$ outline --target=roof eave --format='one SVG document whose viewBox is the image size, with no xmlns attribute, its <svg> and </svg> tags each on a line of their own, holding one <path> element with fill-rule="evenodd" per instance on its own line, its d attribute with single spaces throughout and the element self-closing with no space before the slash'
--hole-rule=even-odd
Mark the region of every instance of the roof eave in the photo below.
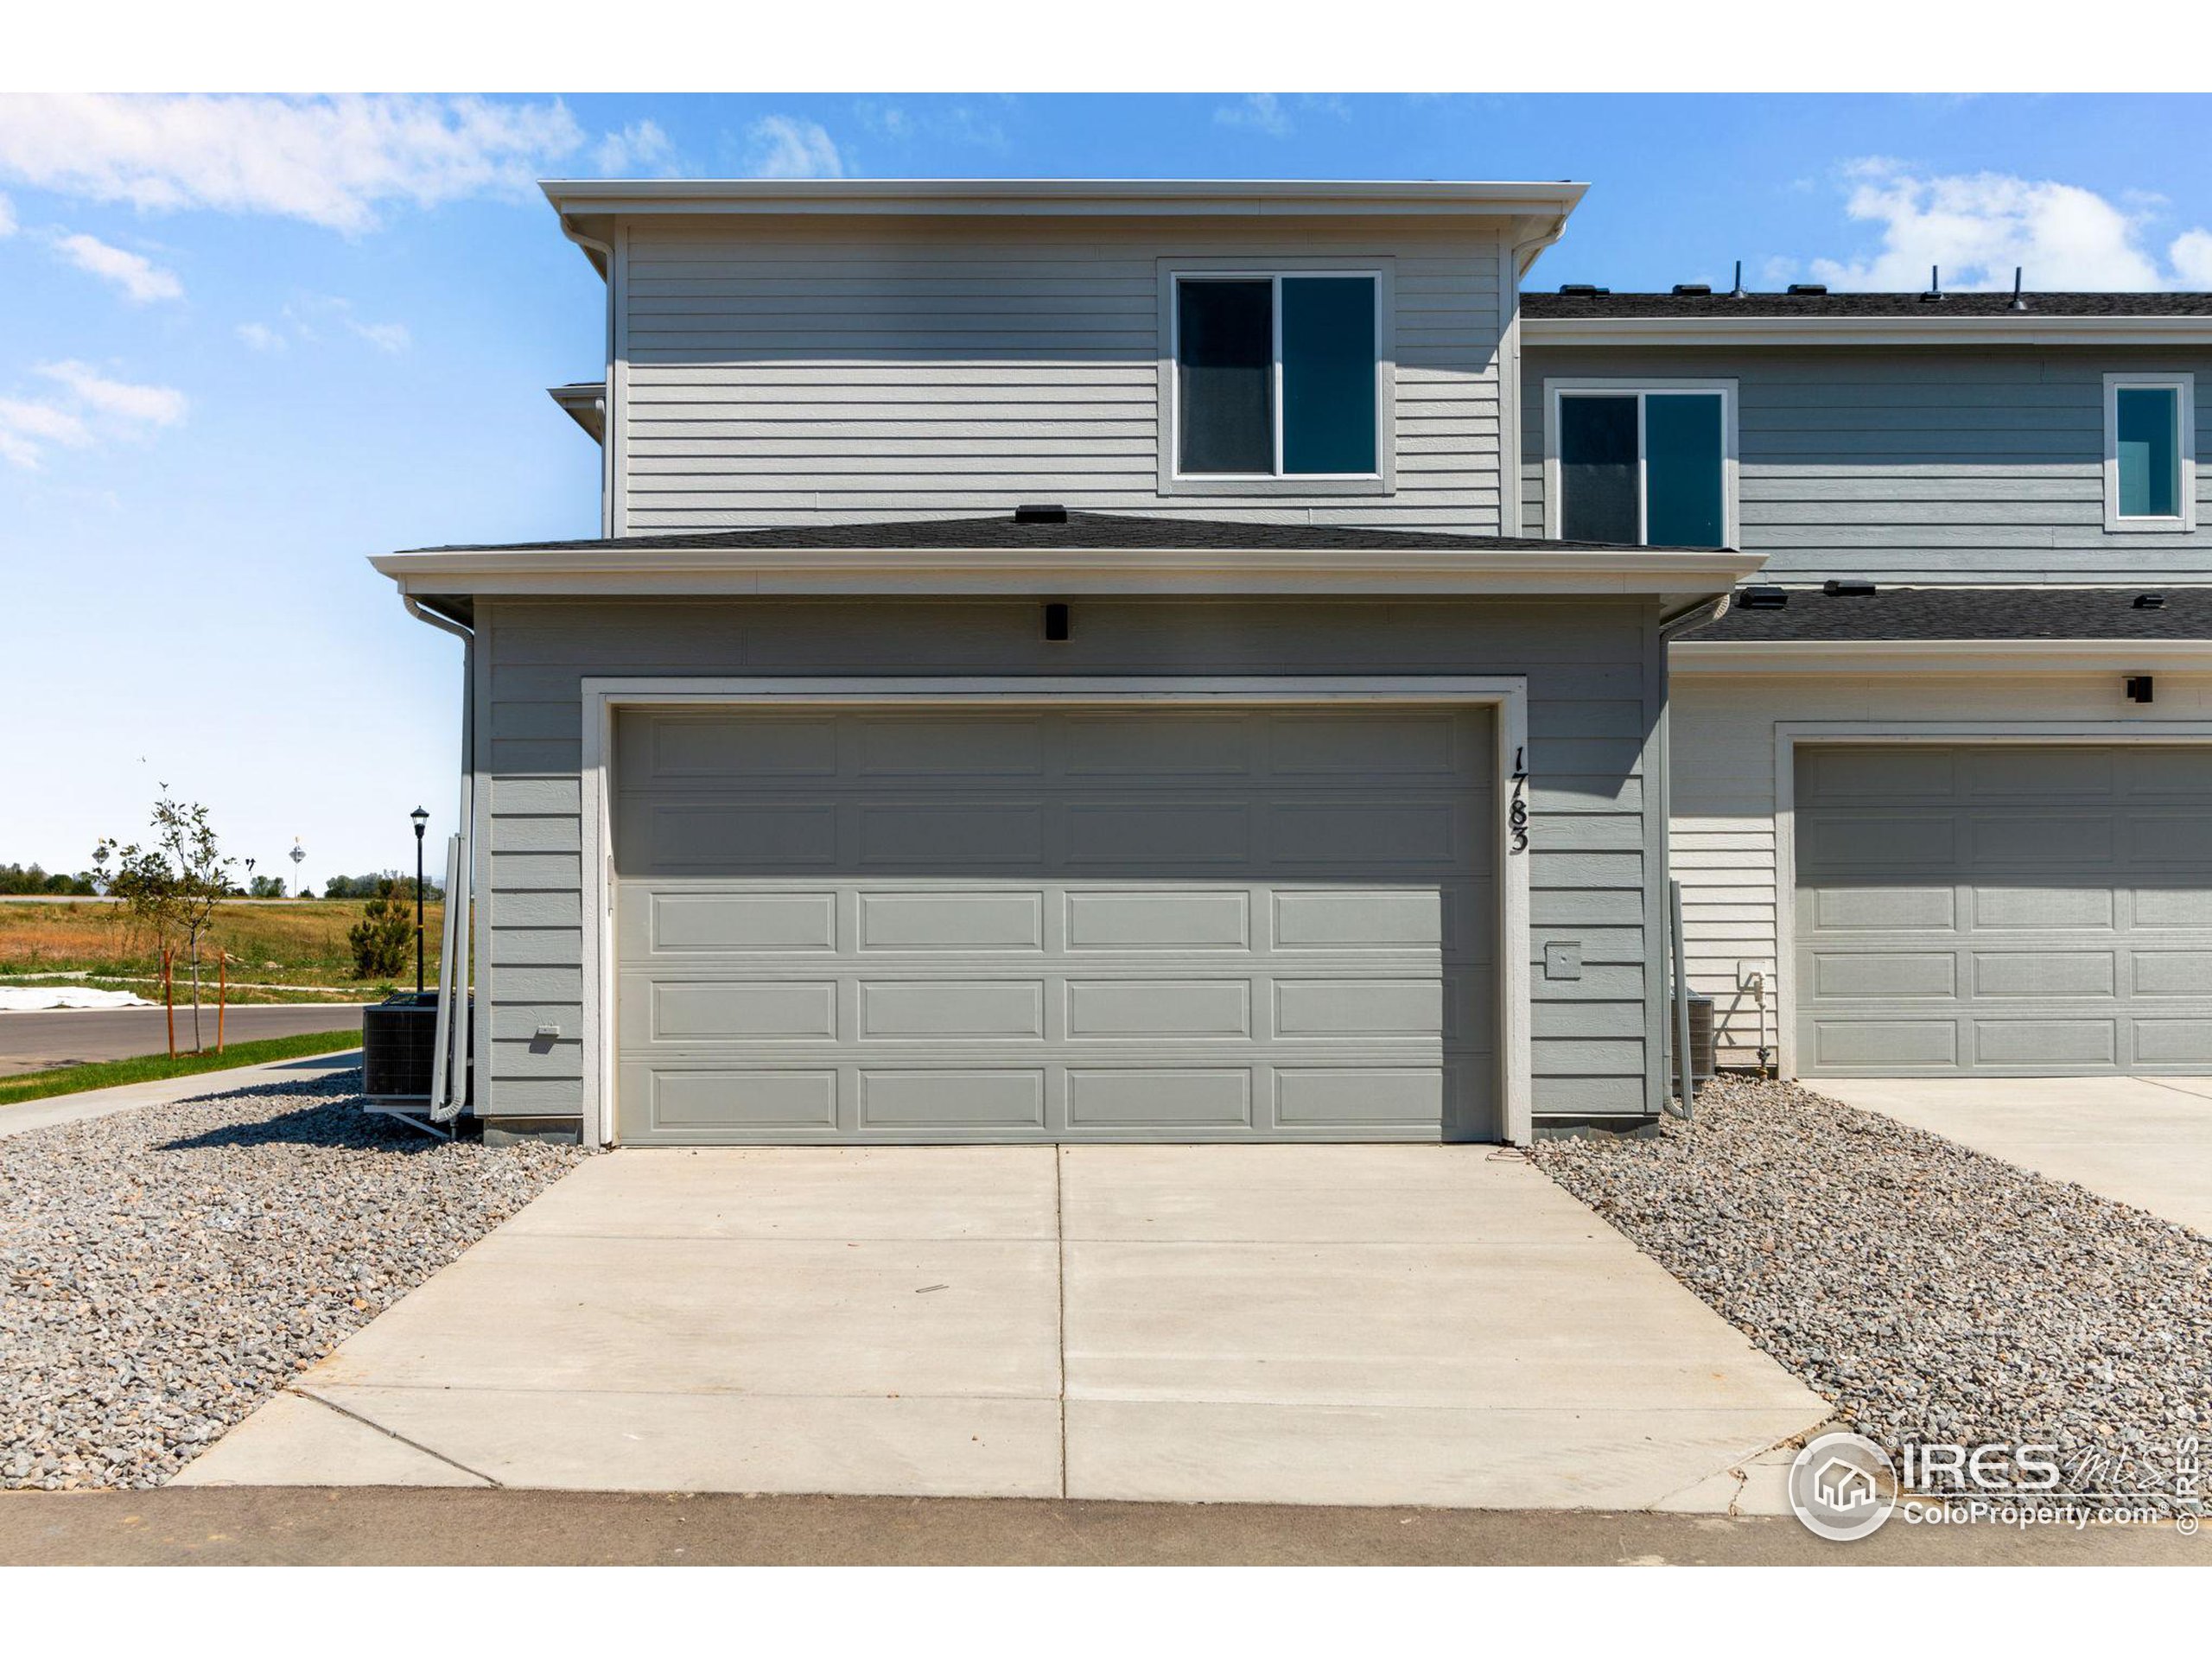
<svg viewBox="0 0 2212 1659">
<path fill-rule="evenodd" d="M 1859 345 L 1870 344 L 1950 345 L 2025 344 L 2201 343 L 2212 340 L 2212 317 L 2199 315 L 2131 316 L 2018 315 L 1936 317 L 1545 317 L 1523 314 L 1521 323 L 1524 343 L 1534 346 Z"/>
<path fill-rule="evenodd" d="M 878 595 L 889 597 L 1053 595 L 1480 595 L 1646 597 L 1688 605 L 1731 591 L 1764 564 L 1764 556 L 1728 551 L 1253 550 L 1023 548 L 846 550 L 758 548 L 692 550 L 507 548 L 442 550 L 383 555 L 370 563 L 405 592 L 560 597 Z"/>
<path fill-rule="evenodd" d="M 1672 675 L 1813 673 L 1987 673 L 2212 671 L 2212 639 L 2046 639 L 1710 640 L 1692 637 L 1673 642 L 1669 665 Z"/>
<path fill-rule="evenodd" d="M 1340 215 L 1503 215 L 1571 211 L 1589 187 L 1574 181 L 1086 180 L 556 180 L 541 181 L 543 194 L 563 217 L 628 214 L 823 213 L 827 214 L 1159 216 L 1255 214 Z"/>
</svg>

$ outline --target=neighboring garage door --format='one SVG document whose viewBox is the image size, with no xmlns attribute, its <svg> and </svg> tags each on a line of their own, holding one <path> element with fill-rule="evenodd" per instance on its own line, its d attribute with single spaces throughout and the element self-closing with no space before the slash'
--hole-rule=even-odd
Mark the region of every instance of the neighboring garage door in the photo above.
<svg viewBox="0 0 2212 1659">
<path fill-rule="evenodd" d="M 1144 709 L 626 711 L 617 719 L 614 841 L 619 973 L 618 1136 L 626 1143 L 1440 1139 L 1497 1136 L 1491 714 L 1485 709 Z"/>
<path fill-rule="evenodd" d="M 2165 746 L 1818 746 L 1798 747 L 1796 779 L 1797 1065 L 1808 1076 L 2212 1071 L 2212 749 Z"/>
</svg>

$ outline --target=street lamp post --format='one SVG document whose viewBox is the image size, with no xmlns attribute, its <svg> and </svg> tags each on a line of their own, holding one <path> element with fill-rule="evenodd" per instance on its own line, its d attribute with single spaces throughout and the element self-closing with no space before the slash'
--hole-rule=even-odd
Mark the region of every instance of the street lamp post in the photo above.
<svg viewBox="0 0 2212 1659">
<path fill-rule="evenodd" d="M 416 917 L 417 996 L 424 991 L 424 928 L 423 846 L 428 812 L 419 805 L 410 815 L 416 842 L 417 857 L 416 887 Z"/>
</svg>

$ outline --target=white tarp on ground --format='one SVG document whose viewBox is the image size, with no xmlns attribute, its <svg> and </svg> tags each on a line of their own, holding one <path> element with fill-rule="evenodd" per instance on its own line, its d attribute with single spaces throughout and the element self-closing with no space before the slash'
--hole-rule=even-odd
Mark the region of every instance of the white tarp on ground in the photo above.
<svg viewBox="0 0 2212 1659">
<path fill-rule="evenodd" d="M 59 1009 L 102 1009 L 159 1006 L 149 1000 L 128 992 L 90 988 L 79 986 L 0 987 L 0 1012 L 32 1011 Z"/>
</svg>

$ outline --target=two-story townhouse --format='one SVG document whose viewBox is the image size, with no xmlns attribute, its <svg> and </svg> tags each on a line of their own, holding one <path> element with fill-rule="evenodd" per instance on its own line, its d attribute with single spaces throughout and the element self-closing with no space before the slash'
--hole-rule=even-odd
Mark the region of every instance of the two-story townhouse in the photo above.
<svg viewBox="0 0 2212 1659">
<path fill-rule="evenodd" d="M 2198 380 L 2212 371 L 2212 295 L 2037 294 L 1619 293 L 1573 287 L 1522 297 L 1522 493 L 1530 533 L 1729 544 L 1766 560 L 1758 584 L 1672 647 L 1673 870 L 1685 887 L 1692 980 L 1718 1000 L 1725 1064 L 1777 1063 L 1784 1076 L 2212 1072 L 2212 524 L 2200 525 Z"/>
<path fill-rule="evenodd" d="M 1542 1124 L 1649 1122 L 1662 1101 L 1669 639 L 1757 570 L 1716 537 L 1669 549 L 1638 533 L 1563 543 L 1522 520 L 1519 282 L 1582 193 L 1560 183 L 1075 183 L 556 182 L 546 194 L 607 285 L 604 374 L 555 397 L 601 440 L 604 523 L 588 542 L 421 550 L 376 560 L 416 613 L 467 640 L 464 791 L 477 1002 L 472 1104 L 487 1130 L 633 1143 L 1526 1139 Z"/>
</svg>

